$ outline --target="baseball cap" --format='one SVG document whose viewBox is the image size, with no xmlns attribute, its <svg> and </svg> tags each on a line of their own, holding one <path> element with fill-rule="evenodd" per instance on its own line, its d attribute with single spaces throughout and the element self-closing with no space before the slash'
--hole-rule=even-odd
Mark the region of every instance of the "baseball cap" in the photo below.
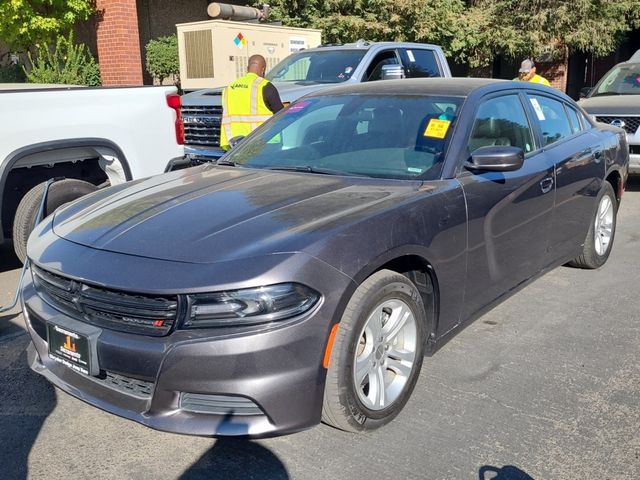
<svg viewBox="0 0 640 480">
<path fill-rule="evenodd" d="M 522 61 L 521 66 L 519 70 L 520 73 L 528 73 L 531 69 L 535 67 L 535 65 L 533 61 L 529 59 L 524 59 L 526 60 Z"/>
</svg>

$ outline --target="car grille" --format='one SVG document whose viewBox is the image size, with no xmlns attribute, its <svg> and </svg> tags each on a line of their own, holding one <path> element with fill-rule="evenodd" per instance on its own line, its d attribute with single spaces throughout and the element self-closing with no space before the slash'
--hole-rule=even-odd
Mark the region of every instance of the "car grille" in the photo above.
<svg viewBox="0 0 640 480">
<path fill-rule="evenodd" d="M 640 154 L 640 145 L 629 145 L 629 150 L 630 154 Z"/>
<path fill-rule="evenodd" d="M 640 124 L 640 116 L 596 116 L 596 121 L 604 123 L 611 124 L 615 120 L 622 120 L 625 124 L 623 128 L 628 133 L 633 134 L 637 131 Z"/>
<path fill-rule="evenodd" d="M 102 377 L 92 377 L 93 380 L 115 390 L 131 395 L 142 398 L 148 398 L 152 395 L 155 383 L 129 377 L 112 372 L 106 371 Z"/>
<path fill-rule="evenodd" d="M 79 320 L 102 327 L 125 332 L 159 336 L 167 335 L 176 322 L 180 309 L 180 299 L 176 296 L 165 297 L 128 293 L 92 286 L 54 274 L 33 265 L 32 272 L 35 287 L 39 294 L 53 306 Z"/>
<path fill-rule="evenodd" d="M 220 138 L 220 125 L 222 114 L 222 106 L 183 106 L 181 110 L 185 131 L 185 145 L 219 146 Z"/>
</svg>

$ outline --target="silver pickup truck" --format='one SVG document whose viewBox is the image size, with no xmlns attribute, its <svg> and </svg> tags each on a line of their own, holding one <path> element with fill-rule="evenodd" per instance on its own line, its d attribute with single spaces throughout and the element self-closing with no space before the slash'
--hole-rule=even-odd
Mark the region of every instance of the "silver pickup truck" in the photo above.
<svg viewBox="0 0 640 480">
<path fill-rule="evenodd" d="M 445 55 L 439 46 L 428 44 L 389 42 L 373 42 L 359 41 L 355 43 L 340 45 L 328 45 L 300 51 L 290 55 L 270 70 L 265 77 L 276 86 L 285 105 L 309 93 L 340 84 L 358 83 L 383 79 L 384 66 L 391 65 L 400 66 L 400 75 L 407 78 L 426 77 L 452 77 Z M 222 113 L 221 94 L 222 88 L 199 90 L 182 96 L 182 113 L 185 130 L 185 153 L 192 160 L 209 160 L 220 157 L 224 153 L 219 146 L 220 124 Z"/>
<path fill-rule="evenodd" d="M 596 121 L 613 125 L 622 128 L 626 131 L 630 154 L 629 173 L 640 175 L 640 49 L 628 61 L 618 64 L 603 76 L 596 86 L 581 92 L 586 96 L 578 102 Z"/>
</svg>

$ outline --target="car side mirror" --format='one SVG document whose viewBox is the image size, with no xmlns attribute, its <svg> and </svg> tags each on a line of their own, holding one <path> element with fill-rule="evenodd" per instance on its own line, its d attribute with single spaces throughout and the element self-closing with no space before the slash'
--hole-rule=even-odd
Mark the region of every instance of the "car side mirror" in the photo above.
<svg viewBox="0 0 640 480">
<path fill-rule="evenodd" d="M 229 141 L 229 145 L 230 149 L 234 148 L 241 140 L 245 138 L 245 136 L 241 135 L 237 135 L 239 136 L 232 137 Z"/>
<path fill-rule="evenodd" d="M 398 64 L 391 64 L 387 65 L 383 65 L 381 68 L 381 79 L 384 80 L 401 79 L 405 78 L 405 72 L 403 66 Z"/>
<path fill-rule="evenodd" d="M 588 97 L 591 92 L 593 88 L 591 87 L 584 87 L 580 89 L 579 96 L 580 98 L 584 98 Z"/>
<path fill-rule="evenodd" d="M 522 167 L 524 160 L 524 153 L 522 149 L 518 147 L 508 146 L 484 146 L 472 152 L 470 160 L 465 163 L 465 168 L 472 171 L 515 171 Z"/>
</svg>

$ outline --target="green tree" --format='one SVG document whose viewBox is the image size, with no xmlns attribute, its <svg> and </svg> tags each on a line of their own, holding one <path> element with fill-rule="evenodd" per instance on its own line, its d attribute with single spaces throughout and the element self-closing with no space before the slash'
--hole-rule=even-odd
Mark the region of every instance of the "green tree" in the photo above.
<svg viewBox="0 0 640 480">
<path fill-rule="evenodd" d="M 538 57 L 552 55 L 560 58 L 567 53 L 582 51 L 602 56 L 614 51 L 626 33 L 640 26 L 640 0 L 408 0 L 310 0 L 271 0 L 271 18 L 280 19 L 285 25 L 322 28 L 324 42 L 346 42 L 361 38 L 372 40 L 398 40 L 439 43 L 451 58 L 474 67 L 488 67 L 496 55 L 518 58 L 528 56 Z"/>
<path fill-rule="evenodd" d="M 535 57 L 548 56 L 562 57 L 565 53 L 584 52 L 592 53 L 596 56 L 604 56 L 614 51 L 626 33 L 640 25 L 640 0 L 549 0 L 474 0 L 466 11 L 465 22 L 466 30 L 470 38 L 483 40 L 473 45 L 462 45 L 458 47 L 474 62 L 480 65 L 489 63 L 494 54 L 498 53 L 511 57 L 531 56 Z M 490 32 L 490 38 L 486 37 L 486 32 Z"/>
<path fill-rule="evenodd" d="M 271 1 L 270 16 L 283 21 L 287 25 L 318 28 L 323 29 L 323 41 L 328 42 L 349 42 L 361 38 L 374 41 L 416 41 L 446 44 L 456 33 L 455 28 L 465 7 L 464 0 L 336 0 L 303 2 L 294 0 Z"/>
<path fill-rule="evenodd" d="M 30 70 L 24 69 L 28 82 L 33 83 L 78 85 L 97 86 L 101 84 L 99 65 L 95 61 L 84 44 L 74 44 L 73 35 L 69 34 L 68 39 L 62 36 L 58 37 L 54 48 L 50 48 L 47 44 L 40 44 L 34 49 L 34 53 L 28 52 L 27 56 L 31 65 Z"/>
<path fill-rule="evenodd" d="M 149 73 L 161 84 L 164 79 L 171 77 L 177 78 L 179 74 L 179 62 L 177 37 L 175 34 L 148 41 L 146 48 L 146 67 Z"/>
<path fill-rule="evenodd" d="M 95 10 L 93 0 L 1 0 L 0 5 L 0 39 L 13 51 L 25 51 L 34 45 L 41 43 L 53 43 L 58 35 L 67 33 L 76 22 L 87 19 Z"/>
</svg>

